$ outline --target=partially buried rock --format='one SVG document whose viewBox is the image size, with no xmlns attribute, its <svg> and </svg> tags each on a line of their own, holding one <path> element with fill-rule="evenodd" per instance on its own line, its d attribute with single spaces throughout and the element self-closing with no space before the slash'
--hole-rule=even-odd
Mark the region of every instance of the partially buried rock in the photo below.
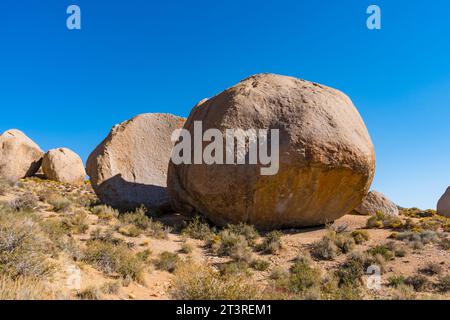
<svg viewBox="0 0 450 320">
<path fill-rule="evenodd" d="M 173 146 L 171 139 L 172 133 L 183 126 L 186 119 L 168 114 L 142 114 L 130 120 L 115 126 L 103 142 L 92 152 L 87 161 L 87 172 L 90 177 L 94 191 L 103 202 L 114 207 L 124 209 L 132 209 L 142 205 L 151 208 L 169 209 L 170 205 L 168 194 L 166 190 L 167 169 Z"/>
<path fill-rule="evenodd" d="M 437 213 L 448 218 L 450 218 L 450 186 L 442 196 L 439 201 L 437 205 Z"/>
<path fill-rule="evenodd" d="M 22 132 L 16 129 L 11 129 L 0 135 L 0 177 L 12 181 L 16 181 L 22 178 L 33 176 L 38 171 L 40 167 L 43 155 L 44 154 L 40 147 Z"/>
<path fill-rule="evenodd" d="M 82 160 L 76 153 L 69 149 L 65 148 L 60 148 L 56 149 L 52 149 L 45 154 L 43 159 L 42 166 L 43 172 L 46 178 L 50 180 L 76 185 L 82 185 L 86 179 L 86 174 Z"/>
<path fill-rule="evenodd" d="M 375 215 L 378 213 L 380 213 L 391 216 L 399 216 L 399 211 L 398 206 L 381 193 L 376 191 L 371 191 L 365 198 L 361 204 L 354 210 L 361 215 Z"/>
<path fill-rule="evenodd" d="M 358 206 L 369 190 L 375 171 L 375 153 L 367 128 L 350 99 L 340 91 L 319 84 L 290 77 L 271 74 L 259 74 L 244 80 L 214 97 L 199 104 L 193 109 L 184 127 L 193 136 L 201 121 L 203 135 L 208 129 L 218 129 L 210 132 L 216 134 L 218 130 L 224 138 L 228 129 L 238 131 L 279 129 L 279 169 L 262 176 L 262 168 L 267 169 L 262 163 L 228 164 L 212 163 L 193 164 L 195 159 L 182 163 L 170 161 L 168 177 L 168 186 L 175 210 L 188 214 L 199 212 L 218 225 L 243 222 L 252 224 L 262 229 L 315 226 L 334 221 Z M 219 157 L 229 153 L 225 147 L 214 155 Z M 237 154 L 242 159 L 247 159 L 250 150 Z M 267 139 L 272 144 L 272 136 Z M 178 142 L 185 144 L 184 139 Z"/>
</svg>

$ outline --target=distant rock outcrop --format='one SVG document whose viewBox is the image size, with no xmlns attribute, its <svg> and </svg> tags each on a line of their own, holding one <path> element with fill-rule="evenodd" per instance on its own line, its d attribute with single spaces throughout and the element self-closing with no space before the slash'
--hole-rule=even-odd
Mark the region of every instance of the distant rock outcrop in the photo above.
<svg viewBox="0 0 450 320">
<path fill-rule="evenodd" d="M 15 181 L 27 177 L 32 176 L 39 170 L 43 155 L 44 154 L 40 147 L 22 132 L 16 129 L 11 129 L 0 135 L 0 177 L 8 180 Z"/>
<path fill-rule="evenodd" d="M 334 221 L 355 208 L 362 200 L 369 190 L 375 172 L 375 155 L 373 145 L 366 127 L 358 112 L 349 98 L 340 91 L 315 83 L 291 77 L 269 74 L 259 74 L 244 80 L 212 98 L 197 105 L 192 111 L 184 127 L 193 136 L 195 121 L 202 121 L 203 132 L 209 129 L 218 129 L 225 137 L 227 129 L 279 129 L 279 171 L 274 175 L 261 175 L 262 164 L 229 165 L 219 164 L 175 164 L 171 161 L 169 167 L 168 186 L 174 208 L 185 214 L 200 212 L 217 225 L 242 222 L 250 223 L 262 229 L 315 226 Z"/>
<path fill-rule="evenodd" d="M 51 149 L 43 156 L 42 167 L 45 177 L 51 180 L 76 185 L 82 185 L 86 179 L 86 174 L 82 160 L 76 153 L 69 149 L 65 148 Z"/>
<path fill-rule="evenodd" d="M 450 186 L 442 196 L 438 202 L 437 207 L 437 213 L 440 215 L 450 218 Z"/>
<path fill-rule="evenodd" d="M 397 205 L 390 200 L 383 194 L 376 191 L 371 191 L 365 198 L 362 202 L 355 210 L 358 213 L 362 215 L 375 215 L 378 213 L 382 213 L 386 215 L 393 216 L 399 216 L 399 209 Z"/>
<path fill-rule="evenodd" d="M 104 203 L 118 208 L 131 209 L 141 205 L 151 208 L 168 208 L 170 203 L 166 187 L 168 165 L 173 146 L 171 139 L 173 131 L 182 127 L 185 121 L 183 118 L 168 114 L 143 114 L 114 127 L 104 141 L 92 152 L 87 161 L 87 172 L 90 177 L 92 185 L 97 195 Z"/>
</svg>

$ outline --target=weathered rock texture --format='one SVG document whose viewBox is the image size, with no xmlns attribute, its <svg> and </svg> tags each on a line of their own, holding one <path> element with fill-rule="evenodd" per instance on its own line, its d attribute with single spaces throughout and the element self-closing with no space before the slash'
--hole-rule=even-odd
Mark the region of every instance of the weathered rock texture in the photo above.
<svg viewBox="0 0 450 320">
<path fill-rule="evenodd" d="M 442 196 L 438 202 L 437 207 L 437 213 L 440 215 L 450 218 L 450 186 Z"/>
<path fill-rule="evenodd" d="M 43 152 L 38 145 L 29 138 L 22 132 L 16 129 L 11 129 L 0 135 L 0 177 L 8 180 L 15 181 L 27 177 L 32 176 L 39 170 L 42 160 Z"/>
<path fill-rule="evenodd" d="M 397 205 L 390 200 L 383 194 L 376 191 L 371 191 L 364 199 L 360 205 L 354 210 L 361 215 L 375 215 L 378 213 L 382 213 L 386 215 L 395 216 L 399 216 L 399 210 Z"/>
<path fill-rule="evenodd" d="M 278 174 L 271 176 L 261 176 L 260 165 L 223 165 L 187 164 L 175 165 L 172 161 L 169 166 L 168 186 L 174 208 L 186 214 L 198 211 L 218 225 L 241 222 L 251 223 L 262 229 L 314 226 L 333 221 L 354 209 L 368 193 L 375 172 L 375 157 L 373 145 L 364 123 L 350 99 L 340 91 L 318 84 L 290 77 L 268 74 L 259 74 L 251 77 L 198 105 L 193 109 L 184 127 L 193 134 L 194 121 L 202 121 L 204 131 L 215 127 L 224 134 L 226 129 L 280 129 L 280 166 Z"/>
<path fill-rule="evenodd" d="M 165 209 L 171 206 L 166 188 L 167 178 L 167 169 L 173 146 L 171 139 L 173 131 L 182 127 L 185 121 L 183 118 L 168 114 L 143 114 L 114 127 L 104 141 L 92 152 L 87 161 L 87 172 L 90 177 L 93 188 L 100 199 L 107 204 L 117 208 L 130 209 L 143 205 L 148 207 Z"/>
<path fill-rule="evenodd" d="M 82 160 L 76 153 L 69 149 L 65 148 L 60 148 L 56 149 L 53 149 L 49 151 L 43 156 L 42 167 L 44 175 L 50 180 L 71 184 L 76 185 L 82 185 L 85 180 L 86 174 Z"/>
</svg>

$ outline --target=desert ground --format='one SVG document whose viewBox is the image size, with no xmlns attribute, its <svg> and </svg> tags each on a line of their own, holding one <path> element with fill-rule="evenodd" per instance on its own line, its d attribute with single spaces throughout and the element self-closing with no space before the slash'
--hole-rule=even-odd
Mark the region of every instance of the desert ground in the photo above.
<svg viewBox="0 0 450 320">
<path fill-rule="evenodd" d="M 216 229 L 198 216 L 186 217 L 176 213 L 165 214 L 140 208 L 133 212 L 120 212 L 100 203 L 88 182 L 79 187 L 34 177 L 21 180 L 14 184 L 2 181 L 0 185 L 0 299 L 142 299 L 146 300 L 175 299 L 448 299 L 450 287 L 450 240 L 448 236 L 450 220 L 437 215 L 433 210 L 401 209 L 399 217 L 386 216 L 381 213 L 376 216 L 347 215 L 329 225 L 314 228 L 282 230 L 265 233 L 243 224 Z M 367 272 L 378 268 L 381 274 L 379 278 Z"/>
</svg>

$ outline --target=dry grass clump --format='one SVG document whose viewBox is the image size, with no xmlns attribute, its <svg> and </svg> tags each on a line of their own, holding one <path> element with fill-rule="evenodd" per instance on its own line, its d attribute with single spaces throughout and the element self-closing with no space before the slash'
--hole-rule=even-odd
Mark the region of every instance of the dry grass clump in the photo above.
<svg viewBox="0 0 450 320">
<path fill-rule="evenodd" d="M 0 275 L 0 300 L 53 300 L 57 298 L 55 293 L 46 283 L 41 280 L 33 278 L 27 277 L 22 277 L 12 278 L 6 275 Z"/>
<path fill-rule="evenodd" d="M 367 230 L 356 230 L 350 233 L 356 244 L 360 245 L 366 242 L 370 239 L 369 232 L 368 234 Z"/>
<path fill-rule="evenodd" d="M 216 235 L 210 240 L 208 245 L 213 253 L 220 256 L 228 256 L 235 260 L 239 261 L 243 261 L 250 262 L 252 253 L 247 241 L 244 236 L 235 234 L 226 229 L 224 229 Z"/>
<path fill-rule="evenodd" d="M 354 249 L 355 245 L 355 241 L 353 235 L 347 232 L 338 233 L 338 232 L 332 230 L 328 230 L 328 233 L 320 240 L 312 244 L 312 253 L 316 258 L 324 260 L 332 260 L 341 254 L 345 254 L 350 252 Z M 359 235 L 358 237 L 363 236 Z"/>
<path fill-rule="evenodd" d="M 439 278 L 437 285 L 436 283 L 436 287 L 440 293 L 446 293 L 450 292 L 450 275 L 446 275 L 444 276 Z"/>
<path fill-rule="evenodd" d="M 275 280 L 275 291 L 288 293 L 288 295 L 293 295 L 297 298 L 306 299 L 321 299 L 321 273 L 320 269 L 314 266 L 312 260 L 307 256 L 301 256 L 295 260 L 287 275 Z"/>
<path fill-rule="evenodd" d="M 405 279 L 405 284 L 412 287 L 415 291 L 420 292 L 426 291 L 426 290 L 430 288 L 431 284 L 430 282 L 425 276 L 421 275 L 415 275 L 409 277 Z"/>
<path fill-rule="evenodd" d="M 238 275 L 249 276 L 250 274 L 249 269 L 248 271 L 249 265 L 247 262 L 243 261 L 231 261 L 226 263 L 218 264 L 217 267 L 219 271 L 222 276 L 233 275 Z"/>
<path fill-rule="evenodd" d="M 155 266 L 158 270 L 166 271 L 172 273 L 176 270 L 179 265 L 180 265 L 181 261 L 180 257 L 175 253 L 165 251 L 165 252 L 160 253 L 157 260 L 153 261 Z"/>
<path fill-rule="evenodd" d="M 0 196 L 2 196 L 6 194 L 7 192 L 11 190 L 11 189 L 14 185 L 14 183 L 6 179 L 2 178 L 0 178 Z"/>
<path fill-rule="evenodd" d="M 388 215 L 379 212 L 374 216 L 370 217 L 367 222 L 367 228 L 372 229 L 384 229 L 382 228 L 391 229 L 399 229 L 403 228 L 403 223 L 401 218 Z"/>
<path fill-rule="evenodd" d="M 277 254 L 282 248 L 282 243 L 281 239 L 283 235 L 283 233 L 279 231 L 272 231 L 267 234 L 266 235 L 262 242 L 257 247 L 258 251 L 259 251 L 266 254 Z"/>
<path fill-rule="evenodd" d="M 21 211 L 30 212 L 38 208 L 38 202 L 39 200 L 37 196 L 36 196 L 31 192 L 27 191 L 17 197 L 9 202 L 8 205 L 12 208 L 17 211 Z"/>
<path fill-rule="evenodd" d="M 252 283 L 244 277 L 231 275 L 222 276 L 212 268 L 201 264 L 191 263 L 185 263 L 175 271 L 175 278 L 173 283 L 172 298 L 179 300 L 257 300 L 262 298 L 262 291 L 257 284 Z"/>
<path fill-rule="evenodd" d="M 421 249 L 425 245 L 432 243 L 438 243 L 441 239 L 446 238 L 445 234 L 434 231 L 428 230 L 420 232 L 413 232 L 409 231 L 396 234 L 394 237 L 396 239 L 402 241 L 406 243 L 411 247 L 415 249 Z"/>
<path fill-rule="evenodd" d="M 399 244 L 392 241 L 388 242 L 388 243 L 375 246 L 367 250 L 367 253 L 375 257 L 376 256 L 381 256 L 385 261 L 389 261 L 394 259 L 396 257 L 402 257 L 406 256 L 407 252 L 405 247 Z"/>
<path fill-rule="evenodd" d="M 184 241 L 181 247 L 180 252 L 184 254 L 190 254 L 192 253 L 194 249 L 193 245 L 185 241 Z"/>
<path fill-rule="evenodd" d="M 134 212 L 128 212 L 123 214 L 118 217 L 122 225 L 118 231 L 126 235 L 134 237 L 139 236 L 142 232 L 149 236 L 159 239 L 167 239 L 170 229 L 166 228 L 161 222 L 155 221 L 151 218 L 147 216 L 145 207 L 137 208 Z"/>
<path fill-rule="evenodd" d="M 51 276 L 54 269 L 52 264 L 48 262 L 49 253 L 49 240 L 40 228 L 39 224 L 28 217 L 13 213 L 1 212 L 0 215 L 0 274 L 8 274 L 11 278 L 26 277 L 41 279 L 45 279 Z"/>
<path fill-rule="evenodd" d="M 443 268 L 441 264 L 430 262 L 422 268 L 420 269 L 419 270 L 420 273 L 425 275 L 430 276 L 440 275 L 443 271 L 444 268 Z"/>
<path fill-rule="evenodd" d="M 81 300 L 102 300 L 103 298 L 103 293 L 99 287 L 93 286 L 91 286 L 77 293 L 77 298 Z"/>
<path fill-rule="evenodd" d="M 110 221 L 119 217 L 119 211 L 109 206 L 105 205 L 97 205 L 90 208 L 91 213 L 97 216 L 100 220 L 105 221 Z"/>
<path fill-rule="evenodd" d="M 144 266 L 141 260 L 124 244 L 115 244 L 99 240 L 91 240 L 88 241 L 83 260 L 88 263 L 89 263 L 99 270 L 109 275 L 119 274 L 123 279 L 128 277 L 139 282 L 143 282 L 143 276 Z"/>
<path fill-rule="evenodd" d="M 264 271 L 268 270 L 270 266 L 270 262 L 267 261 L 262 259 L 255 259 L 251 261 L 250 265 L 254 270 L 259 271 Z"/>
<path fill-rule="evenodd" d="M 207 241 L 211 239 L 216 233 L 215 228 L 211 228 L 209 224 L 205 222 L 203 222 L 200 216 L 196 215 L 190 220 L 185 228 L 180 232 L 183 236 L 199 240 Z"/>
<path fill-rule="evenodd" d="M 430 210 L 422 210 L 418 208 L 405 208 L 401 210 L 400 209 L 400 214 L 411 218 L 421 218 L 432 217 L 438 214 L 437 213 L 435 210 L 428 209 Z"/>
<path fill-rule="evenodd" d="M 53 211 L 56 212 L 64 212 L 70 209 L 72 205 L 72 201 L 66 197 L 65 197 L 60 194 L 59 193 L 48 190 L 47 192 L 42 192 L 40 195 L 40 199 L 50 205 L 51 205 Z"/>
<path fill-rule="evenodd" d="M 88 220 L 88 216 L 86 212 L 81 210 L 79 210 L 74 213 L 69 215 L 62 220 L 62 223 L 63 227 L 71 233 L 76 234 L 84 234 L 88 231 L 89 227 Z"/>
<path fill-rule="evenodd" d="M 260 236 L 258 232 L 255 228 L 254 226 L 243 223 L 238 223 L 240 224 L 232 225 L 228 225 L 227 228 L 230 232 L 239 235 L 243 236 L 246 239 L 250 246 L 254 246 L 256 241 Z"/>
</svg>

